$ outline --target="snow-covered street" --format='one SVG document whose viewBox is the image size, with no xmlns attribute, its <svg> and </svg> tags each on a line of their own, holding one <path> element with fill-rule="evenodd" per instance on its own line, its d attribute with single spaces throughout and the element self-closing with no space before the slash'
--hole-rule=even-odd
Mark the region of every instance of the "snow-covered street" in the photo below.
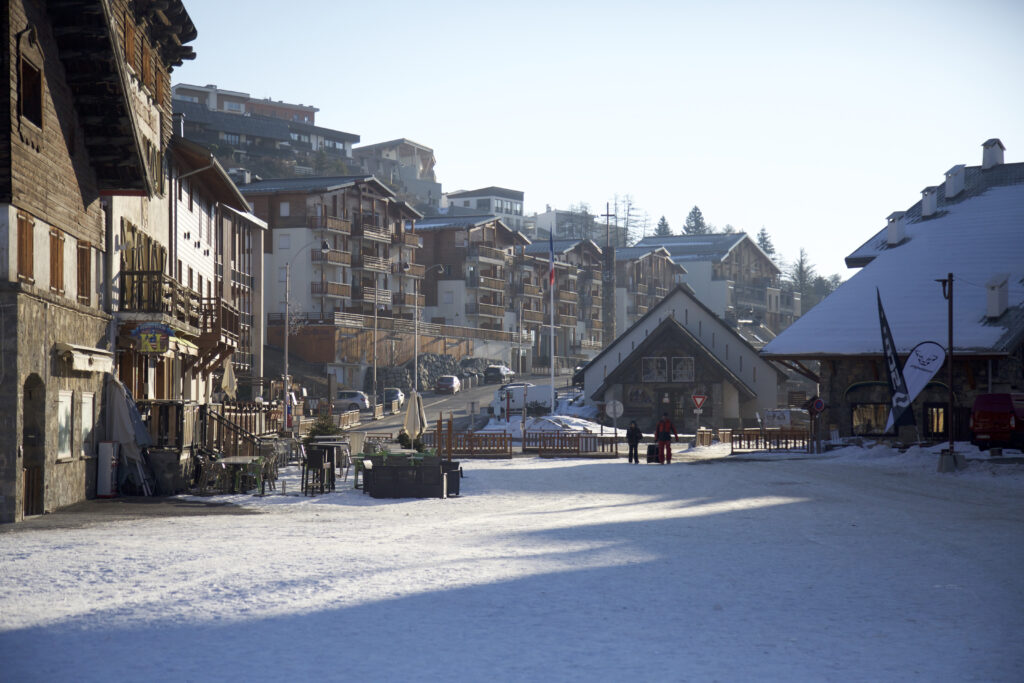
<svg viewBox="0 0 1024 683">
<path fill-rule="evenodd" d="M 4 681 L 182 680 L 286 680 L 300 677 L 333 680 L 647 680 L 1012 681 L 1024 668 L 1024 465 L 972 462 L 968 471 L 938 475 L 934 452 L 849 448 L 823 456 L 767 455 L 725 458 L 723 450 L 709 448 L 680 453 L 672 466 L 629 465 L 623 460 L 466 460 L 461 497 L 444 500 L 375 500 L 345 486 L 325 496 L 228 497 L 253 513 L 118 519 L 68 527 L 7 526 L 0 535 L 0 677 Z"/>
</svg>

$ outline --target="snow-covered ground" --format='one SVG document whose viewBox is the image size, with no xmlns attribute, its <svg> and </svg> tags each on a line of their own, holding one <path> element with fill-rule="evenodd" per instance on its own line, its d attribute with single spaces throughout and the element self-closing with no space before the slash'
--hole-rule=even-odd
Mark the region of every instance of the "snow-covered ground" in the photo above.
<svg viewBox="0 0 1024 683">
<path fill-rule="evenodd" d="M 237 680 L 675 681 L 679 680 L 766 681 L 1019 681 L 1024 664 L 1024 465 L 971 462 L 967 471 L 938 475 L 934 449 L 848 448 L 821 456 L 781 454 L 729 457 L 723 448 L 680 449 L 672 466 L 632 465 L 619 461 L 520 458 L 502 461 L 467 461 L 462 497 L 445 500 L 376 500 L 347 488 L 325 496 L 228 497 L 254 514 L 170 517 L 100 522 L 80 528 L 33 528 L 32 522 L 0 532 L 0 681 Z"/>
</svg>

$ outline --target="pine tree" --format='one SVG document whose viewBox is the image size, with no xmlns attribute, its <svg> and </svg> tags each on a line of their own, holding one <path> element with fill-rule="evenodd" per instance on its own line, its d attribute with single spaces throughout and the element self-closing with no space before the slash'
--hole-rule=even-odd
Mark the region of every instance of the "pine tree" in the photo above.
<svg viewBox="0 0 1024 683">
<path fill-rule="evenodd" d="M 663 215 L 659 220 L 656 227 L 655 231 L 655 235 L 660 237 L 671 236 L 672 234 L 669 224 Z"/>
<path fill-rule="evenodd" d="M 763 225 L 757 235 L 757 244 L 767 255 L 771 257 L 775 255 L 776 251 L 771 239 L 764 226 Z"/>
<path fill-rule="evenodd" d="M 707 234 L 709 230 L 699 207 L 694 206 L 687 216 L 684 226 L 684 230 L 685 234 Z"/>
<path fill-rule="evenodd" d="M 791 265 L 789 272 L 789 281 L 794 292 L 800 293 L 802 298 L 810 292 L 812 283 L 816 276 L 815 266 L 810 261 L 805 249 L 801 248 L 798 259 Z"/>
</svg>

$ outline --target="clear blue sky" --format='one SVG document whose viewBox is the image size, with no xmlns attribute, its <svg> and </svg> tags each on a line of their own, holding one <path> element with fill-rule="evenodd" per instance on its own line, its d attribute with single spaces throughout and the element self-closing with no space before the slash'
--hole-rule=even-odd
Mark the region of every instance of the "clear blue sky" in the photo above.
<svg viewBox="0 0 1024 683">
<path fill-rule="evenodd" d="M 804 246 L 820 274 L 851 275 L 841 260 L 885 224 L 886 215 L 914 204 L 924 186 L 939 184 L 955 163 L 980 164 L 982 141 L 998 136 L 1007 147 L 1006 161 L 1024 161 L 1024 3 L 1017 0 L 833 2 L 521 2 L 517 3 L 435 2 L 340 3 L 333 0 L 251 1 L 183 0 L 200 34 L 193 44 L 198 56 L 172 73 L 172 82 L 206 84 L 319 108 L 317 124 L 361 135 L 362 145 L 406 136 L 435 150 L 437 175 L 445 191 L 496 185 L 524 191 L 527 213 L 586 201 L 597 214 L 616 195 L 630 194 L 654 223 L 663 214 L 676 232 L 695 204 L 714 225 L 730 224 L 753 235 L 764 225 L 783 257 L 791 261 Z"/>
</svg>

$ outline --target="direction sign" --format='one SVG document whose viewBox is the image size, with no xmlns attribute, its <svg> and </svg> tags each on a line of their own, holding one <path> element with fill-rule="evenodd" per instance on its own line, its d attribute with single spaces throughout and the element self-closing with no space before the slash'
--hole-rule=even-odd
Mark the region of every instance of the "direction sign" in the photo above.
<svg viewBox="0 0 1024 683">
<path fill-rule="evenodd" d="M 616 419 L 622 416 L 624 409 L 623 402 L 616 400 L 610 400 L 605 407 L 605 411 L 608 416 Z"/>
<path fill-rule="evenodd" d="M 701 409 L 707 397 L 706 395 L 696 394 L 690 396 L 694 404 L 696 409 Z"/>
</svg>

